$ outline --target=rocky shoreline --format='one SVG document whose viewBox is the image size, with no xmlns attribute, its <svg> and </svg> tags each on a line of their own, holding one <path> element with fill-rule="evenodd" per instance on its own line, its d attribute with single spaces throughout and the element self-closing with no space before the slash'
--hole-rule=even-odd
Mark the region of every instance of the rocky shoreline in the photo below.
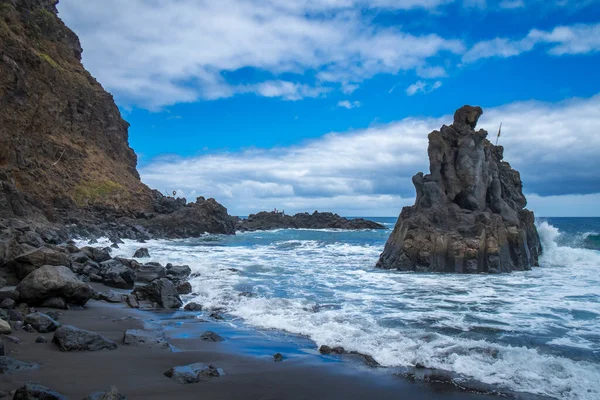
<svg viewBox="0 0 600 400">
<path fill-rule="evenodd" d="M 251 214 L 245 219 L 239 219 L 236 224 L 236 230 L 241 231 L 273 230 L 276 229 L 328 229 L 351 230 L 376 229 L 387 229 L 384 225 L 368 220 L 362 218 L 350 219 L 345 218 L 333 213 L 315 211 L 311 214 L 307 213 L 298 213 L 294 215 L 287 215 L 281 212 L 270 212 L 264 211 L 256 214 Z"/>
</svg>

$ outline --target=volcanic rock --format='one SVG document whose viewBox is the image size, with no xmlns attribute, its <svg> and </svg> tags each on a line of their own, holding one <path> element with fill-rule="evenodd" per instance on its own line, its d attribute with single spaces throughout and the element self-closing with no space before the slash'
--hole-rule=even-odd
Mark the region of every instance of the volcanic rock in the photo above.
<svg viewBox="0 0 600 400">
<path fill-rule="evenodd" d="M 37 332 L 42 333 L 47 333 L 55 331 L 61 325 L 49 316 L 43 313 L 37 312 L 36 313 L 32 313 L 25 316 L 24 323 L 32 326 Z"/>
<path fill-rule="evenodd" d="M 429 146 L 430 174 L 417 173 L 413 178 L 417 196 L 413 206 L 403 208 L 394 230 L 388 240 L 377 264 L 379 268 L 415 271 L 469 273 L 496 273 L 530 269 L 538 264 L 538 258 L 542 251 L 532 212 L 524 208 L 526 204 L 519 173 L 503 160 L 504 147 L 492 145 L 486 138 L 488 134 L 485 130 L 474 131 L 482 110 L 478 107 L 465 106 L 456 111 L 453 123 L 429 134 Z"/>
<path fill-rule="evenodd" d="M 156 303 L 161 307 L 168 309 L 173 309 L 180 308 L 183 304 L 183 303 L 173 283 L 168 279 L 164 278 L 160 278 L 144 286 L 136 287 L 133 293 L 139 300 L 148 300 Z"/>
<path fill-rule="evenodd" d="M 97 351 L 106 349 L 113 350 L 117 348 L 117 344 L 116 343 L 105 338 L 97 333 L 81 329 L 68 325 L 63 325 L 54 332 L 53 342 L 56 343 L 61 351 Z"/>
<path fill-rule="evenodd" d="M 13 400 L 55 400 L 68 400 L 68 398 L 56 392 L 45 386 L 39 384 L 31 383 L 26 383 L 25 385 L 17 390 L 14 395 Z"/>
<path fill-rule="evenodd" d="M 149 252 L 147 248 L 139 248 L 138 251 L 137 249 L 133 255 L 134 258 L 149 258 L 150 256 Z"/>
<path fill-rule="evenodd" d="M 373 229 L 385 229 L 385 226 L 378 223 L 360 218 L 356 219 L 348 219 L 332 213 L 326 212 L 321 213 L 316 210 L 313 214 L 305 213 L 299 213 L 292 216 L 284 214 L 280 212 L 270 212 L 265 211 L 249 215 L 247 219 L 239 219 L 235 228 L 240 231 L 272 230 L 275 229 L 335 229 L 350 230 Z"/>
<path fill-rule="evenodd" d="M 93 296 L 93 289 L 83 282 L 79 280 L 73 272 L 64 266 L 43 266 L 30 274 L 16 287 L 20 295 L 20 301 L 25 302 L 30 305 L 37 305 L 42 303 L 46 300 L 55 297 L 60 297 L 69 303 L 83 306 Z"/>
<path fill-rule="evenodd" d="M 214 366 L 200 363 L 190 364 L 191 365 L 173 367 L 164 373 L 164 375 L 182 384 L 196 383 L 201 381 L 220 376 L 220 371 Z"/>
</svg>

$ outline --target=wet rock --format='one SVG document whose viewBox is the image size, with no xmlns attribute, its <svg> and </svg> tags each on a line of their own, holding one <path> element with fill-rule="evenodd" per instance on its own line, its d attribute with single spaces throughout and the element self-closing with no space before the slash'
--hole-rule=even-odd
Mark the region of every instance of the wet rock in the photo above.
<svg viewBox="0 0 600 400">
<path fill-rule="evenodd" d="M 127 304 L 130 308 L 134 308 L 136 309 L 140 308 L 140 305 L 135 295 L 127 295 L 124 297 Z"/>
<path fill-rule="evenodd" d="M 127 400 L 127 398 L 119 392 L 117 388 L 112 386 L 106 391 L 102 391 L 93 393 L 85 397 L 83 400 Z"/>
<path fill-rule="evenodd" d="M 13 400 L 68 400 L 68 398 L 49 388 L 45 386 L 39 384 L 33 383 L 26 383 L 25 385 L 17 390 L 14 395 Z"/>
<path fill-rule="evenodd" d="M 281 353 L 277 353 L 273 355 L 273 358 L 274 362 L 279 362 L 283 361 L 283 355 Z"/>
<path fill-rule="evenodd" d="M 15 273 L 19 279 L 22 279 L 37 269 L 45 265 L 64 266 L 70 266 L 71 262 L 69 255 L 67 253 L 46 247 L 42 247 L 25 253 L 17 257 L 8 263 L 8 267 L 15 271 Z"/>
<path fill-rule="evenodd" d="M 20 295 L 20 300 L 31 305 L 37 305 L 42 303 L 46 300 L 55 297 L 60 297 L 73 304 L 80 305 L 85 305 L 93 294 L 93 289 L 77 278 L 73 272 L 66 267 L 62 266 L 43 266 L 30 274 L 16 287 Z"/>
<path fill-rule="evenodd" d="M 97 263 L 101 263 L 107 261 L 111 259 L 110 253 L 106 249 L 87 246 L 79 249 L 86 254 L 89 258 Z"/>
<path fill-rule="evenodd" d="M 9 323 L 6 321 L 2 319 L 0 319 L 0 334 L 5 334 L 3 335 L 10 334 L 12 331 L 12 329 Z"/>
<path fill-rule="evenodd" d="M 37 332 L 42 333 L 47 333 L 55 331 L 61 325 L 49 316 L 43 313 L 35 312 L 25 316 L 24 323 L 31 325 Z"/>
<path fill-rule="evenodd" d="M 343 347 L 339 346 L 331 348 L 331 347 L 326 345 L 322 345 L 319 349 L 320 354 L 336 354 L 340 355 L 345 353 L 345 349 Z"/>
<path fill-rule="evenodd" d="M 162 278 L 154 281 L 144 286 L 136 287 L 133 293 L 139 300 L 148 300 L 157 303 L 161 308 L 172 309 L 180 308 L 183 303 L 173 284 L 169 279 Z"/>
<path fill-rule="evenodd" d="M 211 331 L 205 331 L 200 337 L 200 339 L 204 341 L 215 342 L 220 342 L 225 340 L 225 339 L 216 333 Z"/>
<path fill-rule="evenodd" d="M 157 330 L 149 331 L 147 330 L 132 329 L 125 331 L 124 335 L 123 344 L 125 345 L 138 346 L 152 348 L 168 348 L 169 344 L 165 335 L 163 331 Z"/>
<path fill-rule="evenodd" d="M 135 258 L 149 258 L 150 256 L 149 252 L 147 248 L 138 248 L 140 249 L 136 250 L 133 256 Z"/>
<path fill-rule="evenodd" d="M 5 309 L 13 309 L 16 303 L 13 299 L 9 298 L 6 298 L 0 302 L 0 308 Z"/>
<path fill-rule="evenodd" d="M 9 357 L 4 356 L 0 356 L 0 374 L 8 374 L 18 372 L 35 370 L 35 369 L 39 368 L 39 365 L 32 363 L 28 363 L 19 361 Z"/>
<path fill-rule="evenodd" d="M 192 287 L 190 283 L 188 282 L 183 282 L 185 283 L 178 284 L 176 287 L 177 292 L 181 295 L 186 295 L 192 293 Z"/>
<path fill-rule="evenodd" d="M 190 276 L 192 271 L 190 267 L 186 265 L 176 266 L 171 265 L 173 264 L 167 264 L 166 268 L 167 272 L 167 274 L 171 279 L 180 281 L 186 279 Z"/>
<path fill-rule="evenodd" d="M 220 314 L 216 312 L 212 312 L 209 316 L 214 319 L 217 320 L 224 320 L 224 318 Z"/>
<path fill-rule="evenodd" d="M 48 343 L 48 339 L 46 337 L 42 336 L 38 336 L 35 341 L 35 343 L 39 343 L 41 344 Z"/>
<path fill-rule="evenodd" d="M 13 287 L 2 287 L 4 288 L 0 288 L 0 301 L 2 301 L 6 299 L 11 299 L 15 301 L 19 300 L 20 293 Z"/>
<path fill-rule="evenodd" d="M 164 373 L 164 375 L 182 384 L 189 384 L 207 380 L 211 378 L 218 377 L 221 375 L 218 368 L 212 365 L 208 365 L 200 363 L 190 364 L 191 365 L 173 367 Z"/>
<path fill-rule="evenodd" d="M 194 302 L 189 302 L 191 303 L 186 304 L 184 308 L 185 311 L 194 311 L 199 312 L 197 311 L 202 311 L 202 305 L 199 304 Z"/>
<path fill-rule="evenodd" d="M 159 265 L 159 266 L 152 265 L 146 264 L 148 265 L 143 265 L 137 268 L 136 273 L 136 282 L 147 283 L 152 282 L 153 280 L 167 277 L 167 273 L 165 268 Z"/>
<path fill-rule="evenodd" d="M 53 341 L 58 346 L 61 351 L 97 351 L 106 349 L 109 350 L 113 350 L 117 348 L 117 344 L 116 343 L 105 338 L 97 333 L 81 329 L 68 325 L 64 325 L 57 329 L 54 334 Z"/>
<path fill-rule="evenodd" d="M 465 106 L 456 111 L 453 123 L 429 134 L 429 148 L 430 174 L 417 173 L 413 178 L 416 194 L 415 205 L 404 208 L 377 264 L 379 268 L 423 272 L 496 273 L 530 269 L 538 264 L 538 258 L 542 251 L 532 212 L 525 209 L 526 202 L 519 173 L 503 160 L 503 147 L 494 145 L 486 139 L 488 133 L 484 130 L 474 131 L 482 110 L 478 107 Z"/>
</svg>

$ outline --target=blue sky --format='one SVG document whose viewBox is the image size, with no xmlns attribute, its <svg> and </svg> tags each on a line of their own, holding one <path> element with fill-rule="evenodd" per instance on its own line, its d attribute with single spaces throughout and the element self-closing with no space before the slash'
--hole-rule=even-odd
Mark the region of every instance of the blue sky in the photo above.
<svg viewBox="0 0 600 400">
<path fill-rule="evenodd" d="M 200 195 L 216 198 L 237 216 L 275 207 L 291 212 L 318 209 L 338 212 L 344 215 L 396 216 L 402 206 L 414 202 L 411 175 L 426 168 L 427 133 L 450 121 L 454 110 L 464 104 L 481 105 L 485 111 L 479 125 L 492 133 L 503 120 L 505 159 L 521 172 L 530 207 L 541 216 L 600 215 L 599 149 L 600 101 L 600 0 L 505 0 L 501 1 L 481 0 L 187 0 L 167 1 L 145 0 L 60 0 L 59 14 L 82 40 L 84 64 L 115 97 L 125 119 L 131 123 L 130 144 L 138 154 L 142 180 L 163 191 L 176 191 L 191 200 Z"/>
</svg>

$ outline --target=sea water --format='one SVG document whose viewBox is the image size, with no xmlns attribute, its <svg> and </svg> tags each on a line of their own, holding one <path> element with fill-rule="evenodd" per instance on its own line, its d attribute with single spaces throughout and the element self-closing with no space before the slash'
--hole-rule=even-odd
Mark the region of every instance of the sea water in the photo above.
<svg viewBox="0 0 600 400">
<path fill-rule="evenodd" d="M 184 298 L 186 302 L 195 301 L 207 308 L 221 308 L 229 321 L 269 332 L 283 331 L 307 336 L 318 345 L 343 346 L 346 350 L 369 354 L 385 367 L 420 366 L 451 371 L 461 380 L 476 380 L 503 389 L 567 399 L 600 399 L 600 218 L 554 218 L 537 220 L 537 225 L 544 249 L 539 268 L 529 271 L 498 275 L 466 275 L 404 272 L 381 270 L 374 267 L 395 222 L 395 218 L 372 218 L 386 225 L 387 230 L 342 231 L 330 230 L 280 230 L 239 233 L 235 236 L 211 235 L 186 240 L 151 240 L 144 244 L 126 240 L 113 254 L 128 257 L 140 246 L 148 247 L 154 262 L 190 265 L 193 272 L 191 283 L 195 294 Z"/>
</svg>

